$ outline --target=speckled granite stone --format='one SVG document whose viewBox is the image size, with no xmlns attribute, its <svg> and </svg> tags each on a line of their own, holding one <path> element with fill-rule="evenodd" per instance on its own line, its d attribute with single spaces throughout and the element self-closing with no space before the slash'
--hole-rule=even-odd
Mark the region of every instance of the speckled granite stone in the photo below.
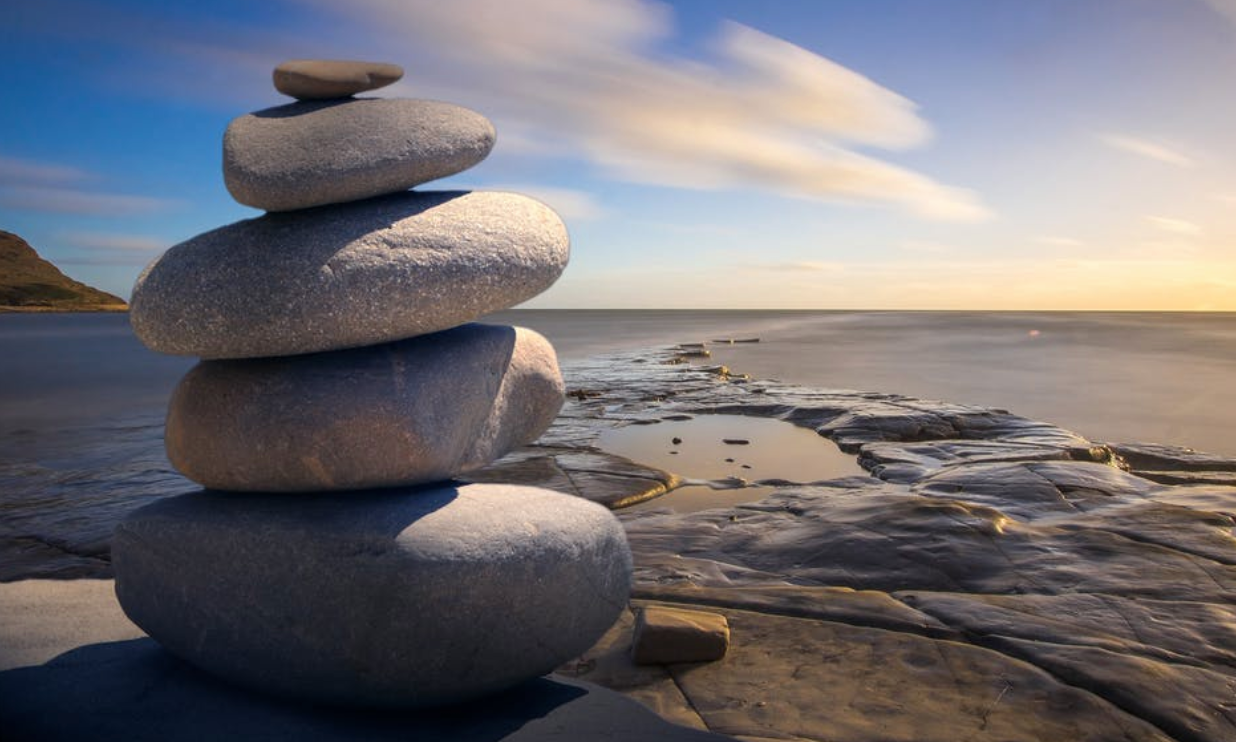
<svg viewBox="0 0 1236 742">
<path fill-rule="evenodd" d="M 237 202 L 269 211 L 287 211 L 350 201 L 403 191 L 419 184 L 458 173 L 481 162 L 493 147 L 496 135 L 492 124 L 479 113 L 448 103 L 423 100 L 389 99 L 349 99 L 341 101 L 297 102 L 234 118 L 224 134 L 223 164 L 225 184 Z"/>
<path fill-rule="evenodd" d="M 539 334 L 522 328 L 473 324 L 396 343 L 300 357 L 203 362 L 190 371 L 177 387 L 170 402 L 165 437 L 168 459 L 188 478 L 214 489 L 260 491 L 318 491 L 406 485 L 442 480 L 486 464 L 518 446 L 534 441 L 553 420 L 563 402 L 564 388 L 552 346 Z"/>
<path fill-rule="evenodd" d="M 171 652 L 213 674 L 261 691 L 315 701 L 354 705 L 405 707 L 452 702 L 493 692 L 547 673 L 588 648 L 626 607 L 632 563 L 621 525 L 603 506 L 555 492 L 511 485 L 468 485 L 300 497 L 200 492 L 162 500 L 134 512 L 117 528 L 113 549 L 117 596 L 128 617 Z"/>
<path fill-rule="evenodd" d="M 289 355 L 377 344 L 450 328 L 532 298 L 552 285 L 568 263 L 569 238 L 560 218 L 545 204 L 516 194 L 489 192 L 413 192 L 336 207 L 284 214 L 270 214 L 210 231 L 169 249 L 140 275 L 132 293 L 130 319 L 139 338 L 154 351 L 208 358 L 234 358 Z"/>
</svg>

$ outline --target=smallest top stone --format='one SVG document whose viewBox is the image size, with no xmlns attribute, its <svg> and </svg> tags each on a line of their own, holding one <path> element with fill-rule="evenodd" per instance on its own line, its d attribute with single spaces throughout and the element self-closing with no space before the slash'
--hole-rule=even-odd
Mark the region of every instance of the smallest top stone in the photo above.
<svg viewBox="0 0 1236 742">
<path fill-rule="evenodd" d="M 315 100 L 341 98 L 387 86 L 401 79 L 404 73 L 401 67 L 393 64 L 357 61 L 331 60 L 291 60 L 278 64 L 273 73 L 274 86 L 281 93 L 302 100 Z"/>
</svg>

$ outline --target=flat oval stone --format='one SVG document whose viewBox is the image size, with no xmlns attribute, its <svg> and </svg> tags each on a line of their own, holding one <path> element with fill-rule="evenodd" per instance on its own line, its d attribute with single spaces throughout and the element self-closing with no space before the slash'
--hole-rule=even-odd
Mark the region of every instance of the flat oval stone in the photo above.
<svg viewBox="0 0 1236 742">
<path fill-rule="evenodd" d="M 496 132 L 487 118 L 469 109 L 439 101 L 396 99 L 350 99 L 341 101 L 298 102 L 243 115 L 231 121 L 224 135 L 223 166 L 226 188 L 239 203 L 269 211 L 285 211 L 346 202 L 407 190 L 414 186 L 463 171 L 484 160 L 494 145 Z"/>
<path fill-rule="evenodd" d="M 280 93 L 300 99 L 326 99 L 346 97 L 358 93 L 381 88 L 396 82 L 404 76 L 404 70 L 396 64 L 341 60 L 289 60 L 278 65 L 273 72 L 273 85 Z"/>
<path fill-rule="evenodd" d="M 564 388 L 552 346 L 539 334 L 523 328 L 474 324 L 397 343 L 296 357 L 202 362 L 190 370 L 171 396 L 164 440 L 171 464 L 189 479 L 212 489 L 279 492 L 341 490 L 414 484 L 443 480 L 487 464 L 516 447 L 534 441 L 553 421 L 564 400 Z"/>
<path fill-rule="evenodd" d="M 377 344 L 450 328 L 532 298 L 553 284 L 567 264 L 570 243 L 563 223 L 549 207 L 518 194 L 487 192 L 411 192 L 344 206 L 285 214 L 270 214 L 213 230 L 175 246 L 151 264 L 137 280 L 130 302 L 130 321 L 139 338 L 154 351 L 207 358 L 235 358 L 290 355 Z"/>
<path fill-rule="evenodd" d="M 117 597 L 129 618 L 172 653 L 213 674 L 260 691 L 317 702 L 374 706 L 420 706 L 457 701 L 493 692 L 544 674 L 588 649 L 612 624 L 627 604 L 632 564 L 623 529 L 606 508 L 570 495 L 529 487 L 487 484 L 296 497 L 199 492 L 163 499 L 134 511 L 117 528 L 112 545 Z"/>
</svg>

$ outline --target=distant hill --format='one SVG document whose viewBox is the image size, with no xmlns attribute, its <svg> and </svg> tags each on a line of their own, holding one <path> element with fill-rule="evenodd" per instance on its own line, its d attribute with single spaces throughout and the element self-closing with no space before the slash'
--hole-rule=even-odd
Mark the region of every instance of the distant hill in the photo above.
<svg viewBox="0 0 1236 742">
<path fill-rule="evenodd" d="M 41 258 L 33 248 L 20 237 L 12 233 L 0 229 L 0 311 L 123 311 L 128 308 L 123 299 L 69 278 L 51 263 Z"/>
</svg>

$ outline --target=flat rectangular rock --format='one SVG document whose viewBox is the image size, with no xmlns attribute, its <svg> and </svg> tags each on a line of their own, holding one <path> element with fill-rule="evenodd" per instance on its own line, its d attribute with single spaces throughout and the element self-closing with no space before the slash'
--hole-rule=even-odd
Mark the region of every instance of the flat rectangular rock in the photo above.
<svg viewBox="0 0 1236 742">
<path fill-rule="evenodd" d="M 730 634 L 726 616 L 714 613 L 653 605 L 648 605 L 640 612 L 636 620 L 632 647 L 633 659 L 638 664 L 667 664 L 687 662 L 707 662 L 722 659 L 728 650 Z"/>
</svg>

